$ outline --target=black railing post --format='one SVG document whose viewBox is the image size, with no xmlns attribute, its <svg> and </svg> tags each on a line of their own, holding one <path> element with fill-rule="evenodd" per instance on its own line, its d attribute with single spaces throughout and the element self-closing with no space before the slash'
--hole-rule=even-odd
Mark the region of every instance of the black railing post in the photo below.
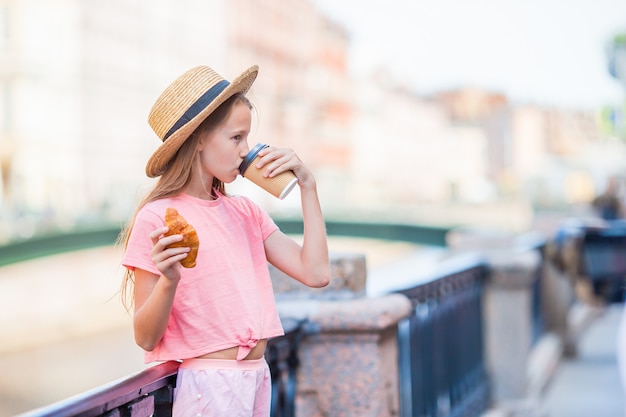
<svg viewBox="0 0 626 417">
<path fill-rule="evenodd" d="M 172 408 L 173 400 L 174 386 L 168 385 L 156 391 L 154 395 L 154 417 L 172 417 Z"/>
<path fill-rule="evenodd" d="M 305 321 L 292 319 L 283 319 L 283 326 L 286 334 L 282 337 L 269 340 L 266 355 L 266 359 L 269 365 L 272 379 L 271 417 L 295 417 L 296 380 L 296 374 L 299 364 L 298 353 L 299 343 L 302 336 L 303 328 Z"/>
<path fill-rule="evenodd" d="M 401 391 L 401 417 L 428 417 L 453 416 L 476 417 L 486 410 L 489 404 L 489 386 L 483 348 L 482 307 L 483 282 L 487 274 L 487 266 L 482 262 L 468 265 L 459 271 L 435 278 L 409 289 L 399 291 L 410 299 L 414 307 L 413 314 L 398 325 L 399 363 Z"/>
</svg>

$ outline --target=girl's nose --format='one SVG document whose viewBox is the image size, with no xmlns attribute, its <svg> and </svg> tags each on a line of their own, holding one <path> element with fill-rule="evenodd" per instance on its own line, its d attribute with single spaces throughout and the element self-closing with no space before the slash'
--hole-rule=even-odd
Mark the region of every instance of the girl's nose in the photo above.
<svg viewBox="0 0 626 417">
<path fill-rule="evenodd" d="M 242 159 L 246 157 L 250 150 L 249 146 L 247 142 L 248 141 L 242 141 L 242 147 L 241 145 L 240 155 L 242 158 Z"/>
</svg>

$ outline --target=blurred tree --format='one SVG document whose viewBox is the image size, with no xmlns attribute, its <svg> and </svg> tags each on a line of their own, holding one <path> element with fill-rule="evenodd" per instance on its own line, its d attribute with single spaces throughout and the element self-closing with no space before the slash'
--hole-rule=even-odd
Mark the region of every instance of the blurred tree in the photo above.
<svg viewBox="0 0 626 417">
<path fill-rule="evenodd" d="M 608 60 L 608 70 L 611 76 L 620 82 L 626 94 L 626 32 L 615 35 L 609 43 L 607 50 Z M 601 123 L 603 128 L 613 135 L 626 139 L 626 99 L 621 106 L 616 106 L 606 107 L 603 111 L 601 117 Z"/>
<path fill-rule="evenodd" d="M 608 50 L 608 65 L 609 73 L 615 78 L 622 83 L 626 90 L 626 33 L 622 33 L 614 36 L 613 40 L 609 43 Z"/>
</svg>

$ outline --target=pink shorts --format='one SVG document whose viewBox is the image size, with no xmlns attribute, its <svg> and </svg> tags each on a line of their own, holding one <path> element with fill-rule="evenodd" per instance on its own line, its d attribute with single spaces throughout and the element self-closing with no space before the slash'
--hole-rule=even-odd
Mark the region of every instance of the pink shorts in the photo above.
<svg viewBox="0 0 626 417">
<path fill-rule="evenodd" d="M 179 367 L 173 405 L 173 417 L 268 417 L 270 413 L 271 387 L 271 378 L 269 368 L 264 358 L 256 360 L 241 360 L 194 359 L 186 360 Z"/>
</svg>

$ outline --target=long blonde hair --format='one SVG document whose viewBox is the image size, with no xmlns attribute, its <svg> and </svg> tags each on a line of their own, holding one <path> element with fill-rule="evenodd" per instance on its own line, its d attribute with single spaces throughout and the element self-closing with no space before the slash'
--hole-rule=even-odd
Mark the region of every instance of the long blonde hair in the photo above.
<svg viewBox="0 0 626 417">
<path fill-rule="evenodd" d="M 126 249 L 130 235 L 138 213 L 146 204 L 164 198 L 175 196 L 181 193 L 191 180 L 198 165 L 198 141 L 205 135 L 220 125 L 228 116 L 235 103 L 244 103 L 252 110 L 252 105 L 245 95 L 238 93 L 228 99 L 213 111 L 198 127 L 181 146 L 173 158 L 168 164 L 152 190 L 142 199 L 131 218 L 118 236 L 117 243 Z M 133 307 L 135 298 L 131 296 L 134 285 L 134 271 L 127 268 L 123 278 L 120 291 L 122 303 L 128 312 Z M 226 195 L 225 186 L 222 181 L 214 177 L 211 190 L 217 190 L 221 195 Z"/>
</svg>

